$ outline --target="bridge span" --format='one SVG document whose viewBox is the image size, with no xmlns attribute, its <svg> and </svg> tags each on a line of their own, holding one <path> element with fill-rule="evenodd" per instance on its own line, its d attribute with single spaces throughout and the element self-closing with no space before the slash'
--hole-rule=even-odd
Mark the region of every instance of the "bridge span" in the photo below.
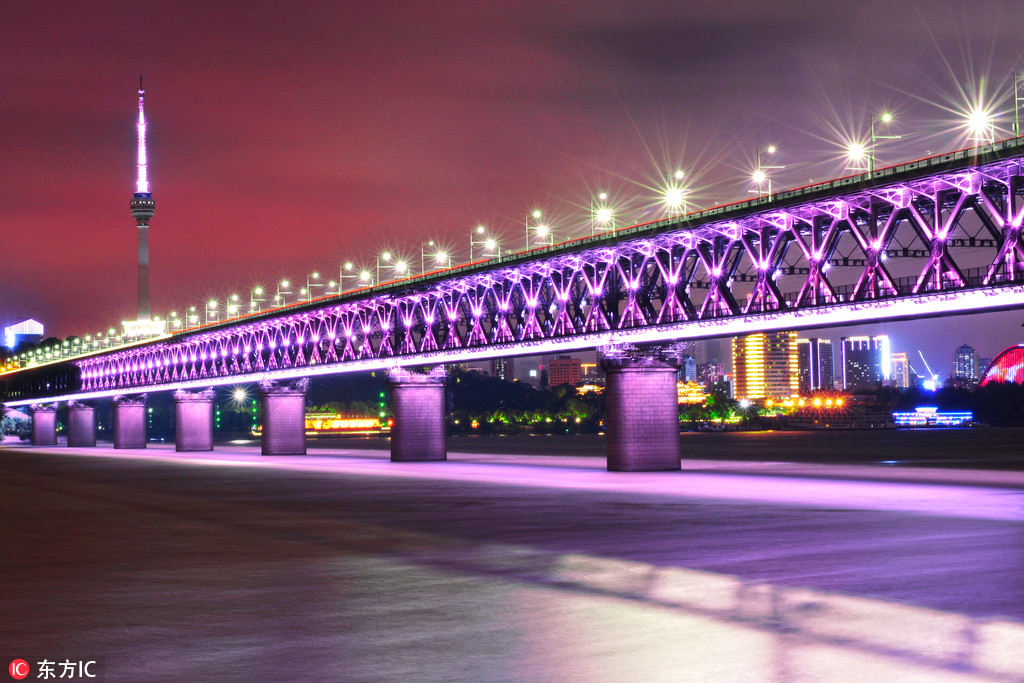
<svg viewBox="0 0 1024 683">
<path fill-rule="evenodd" d="M 0 376 L 0 399 L 10 406 L 33 405 L 35 443 L 53 443 L 54 402 L 69 401 L 69 443 L 95 443 L 90 399 L 114 398 L 115 445 L 144 447 L 144 393 L 175 390 L 179 450 L 212 449 L 210 386 L 259 381 L 264 400 L 264 453 L 304 453 L 303 400 L 308 377 L 352 371 L 388 370 L 395 416 L 392 459 L 444 459 L 443 364 L 498 357 L 598 348 L 608 375 L 608 467 L 617 470 L 679 469 L 675 373 L 679 352 L 673 343 L 700 338 L 1007 309 L 1024 305 L 1024 204 L 1024 137 L 925 159 L 549 247 L 410 278 L 164 336 L 123 348 L 97 352 Z"/>
</svg>

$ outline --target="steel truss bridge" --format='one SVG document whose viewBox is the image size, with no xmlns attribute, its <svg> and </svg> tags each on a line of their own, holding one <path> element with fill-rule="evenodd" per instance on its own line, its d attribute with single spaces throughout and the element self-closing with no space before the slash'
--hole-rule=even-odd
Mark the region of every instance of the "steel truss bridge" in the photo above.
<svg viewBox="0 0 1024 683">
<path fill-rule="evenodd" d="M 0 397 L 10 406 L 46 400 L 83 399 L 139 392 L 462 361 L 616 345 L 667 342 L 779 329 L 795 329 L 1011 308 L 1024 304 L 1024 202 L 1024 139 L 1014 139 L 892 167 L 551 247 L 382 285 L 162 337 L 124 349 L 109 350 L 0 377 Z"/>
</svg>

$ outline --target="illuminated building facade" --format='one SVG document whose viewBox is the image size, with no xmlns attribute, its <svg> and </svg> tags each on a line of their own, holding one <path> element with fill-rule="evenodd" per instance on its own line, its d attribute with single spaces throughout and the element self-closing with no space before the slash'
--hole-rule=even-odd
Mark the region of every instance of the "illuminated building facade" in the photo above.
<svg viewBox="0 0 1024 683">
<path fill-rule="evenodd" d="M 491 376 L 502 380 L 511 382 L 515 379 L 514 362 L 512 358 L 506 357 L 500 357 L 492 360 L 491 365 Z"/>
<path fill-rule="evenodd" d="M 600 364 L 595 362 L 585 362 L 581 363 L 582 379 L 583 383 L 589 385 L 604 386 L 606 382 L 606 378 Z"/>
<path fill-rule="evenodd" d="M 910 369 L 908 357 L 905 352 L 891 353 L 891 386 L 898 388 L 905 389 L 910 388 Z"/>
<path fill-rule="evenodd" d="M 677 400 L 679 404 L 694 405 L 699 405 L 705 403 L 708 395 L 702 385 L 696 382 L 677 381 Z"/>
<path fill-rule="evenodd" d="M 43 339 L 44 333 L 44 325 L 33 319 L 27 319 L 4 328 L 3 344 L 9 349 L 14 350 L 19 344 L 26 343 L 37 343 Z"/>
<path fill-rule="evenodd" d="M 888 335 L 880 335 L 873 337 L 863 336 L 842 338 L 842 352 L 843 386 L 846 391 L 867 391 L 877 389 L 891 374 L 891 358 Z"/>
<path fill-rule="evenodd" d="M 567 356 L 559 356 L 548 363 L 548 386 L 555 387 L 567 384 L 574 386 L 578 384 L 582 381 L 582 362 L 580 359 Z"/>
<path fill-rule="evenodd" d="M 801 394 L 808 394 L 814 391 L 834 389 L 834 377 L 833 346 L 831 340 L 814 338 L 797 340 L 797 349 L 799 384 L 799 390 Z"/>
<path fill-rule="evenodd" d="M 697 371 L 697 363 L 695 358 L 689 355 L 685 355 L 682 360 L 682 363 L 678 372 L 678 379 L 683 382 L 698 382 Z"/>
<path fill-rule="evenodd" d="M 1018 344 L 1003 351 L 997 355 L 986 369 L 981 381 L 981 387 L 993 382 L 1011 382 L 1024 385 L 1024 344 Z"/>
<path fill-rule="evenodd" d="M 781 331 L 743 336 L 733 339 L 732 352 L 734 383 L 734 397 L 739 400 L 754 400 L 788 398 L 798 395 L 799 387 L 796 332 Z"/>
<path fill-rule="evenodd" d="M 956 382 L 971 386 L 977 383 L 979 376 L 978 359 L 978 355 L 976 351 L 972 346 L 964 344 L 958 347 L 954 352 L 951 378 Z"/>
<path fill-rule="evenodd" d="M 715 359 L 709 361 L 698 366 L 698 381 L 706 387 L 710 387 L 726 379 L 725 364 Z"/>
<path fill-rule="evenodd" d="M 892 412 L 893 422 L 899 427 L 925 427 L 929 426 L 944 427 L 951 427 L 964 425 L 973 421 L 973 413 L 969 411 L 947 412 L 940 412 L 936 406 L 919 406 L 912 412 Z"/>
</svg>

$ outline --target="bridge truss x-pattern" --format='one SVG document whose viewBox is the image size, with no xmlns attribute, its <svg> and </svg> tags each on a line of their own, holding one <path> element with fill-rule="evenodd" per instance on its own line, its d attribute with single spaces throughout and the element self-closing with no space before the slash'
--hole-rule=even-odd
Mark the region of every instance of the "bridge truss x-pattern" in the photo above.
<svg viewBox="0 0 1024 683">
<path fill-rule="evenodd" d="M 973 291 L 988 297 L 985 307 L 995 308 L 1011 301 L 993 301 L 991 295 L 1019 296 L 1024 276 L 1022 181 L 1020 160 L 1012 159 L 881 186 L 691 226 L 684 221 L 653 234 L 494 267 L 489 270 L 327 300 L 299 311 L 189 333 L 146 345 L 75 361 L 81 372 L 83 393 L 222 383 L 229 378 L 280 377 L 579 348 L 617 341 L 655 341 L 757 330 L 766 321 L 803 319 L 803 326 L 906 315 L 898 302 L 933 301 L 915 314 L 938 314 L 956 296 Z M 960 254 L 978 265 L 965 267 Z"/>
</svg>

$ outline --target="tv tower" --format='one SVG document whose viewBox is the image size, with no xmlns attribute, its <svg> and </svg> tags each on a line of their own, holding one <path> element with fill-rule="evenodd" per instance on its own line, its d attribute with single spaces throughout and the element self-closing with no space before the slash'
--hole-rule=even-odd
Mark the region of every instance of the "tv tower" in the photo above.
<svg viewBox="0 0 1024 683">
<path fill-rule="evenodd" d="M 149 281 L 149 265 L 148 232 L 149 221 L 155 212 L 155 202 L 150 191 L 147 173 L 146 127 L 144 109 L 144 90 L 142 84 L 142 77 L 140 74 L 138 91 L 137 154 L 137 171 L 136 190 L 130 204 L 130 210 L 138 229 L 138 265 L 137 298 L 138 312 L 137 321 L 151 321 Z"/>
</svg>

